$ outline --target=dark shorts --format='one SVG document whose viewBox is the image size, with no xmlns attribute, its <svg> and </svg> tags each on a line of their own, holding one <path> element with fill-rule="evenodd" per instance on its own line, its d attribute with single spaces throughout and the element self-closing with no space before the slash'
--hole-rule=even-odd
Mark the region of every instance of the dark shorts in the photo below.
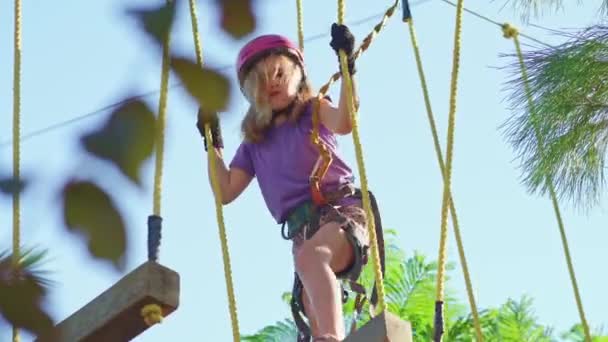
<svg viewBox="0 0 608 342">
<path fill-rule="evenodd" d="M 344 230 L 347 234 L 346 235 L 354 249 L 355 257 L 354 263 L 344 270 L 340 270 L 336 275 L 340 278 L 357 278 L 362 268 L 367 262 L 367 251 L 369 247 L 369 238 L 366 214 L 360 203 L 357 204 L 339 207 L 330 207 L 322 211 L 319 220 L 319 224 L 316 228 L 306 225 L 293 237 L 292 254 L 294 258 L 305 239 L 305 236 L 312 237 L 320 227 L 330 222 L 334 222 L 338 224 L 336 228 Z"/>
</svg>

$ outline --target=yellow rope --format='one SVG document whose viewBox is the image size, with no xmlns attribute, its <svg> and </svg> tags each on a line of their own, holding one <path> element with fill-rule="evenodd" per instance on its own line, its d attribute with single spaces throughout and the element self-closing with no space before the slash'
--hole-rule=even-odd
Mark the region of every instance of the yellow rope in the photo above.
<svg viewBox="0 0 608 342">
<path fill-rule="evenodd" d="M 299 47 L 302 52 L 304 51 L 304 39 L 303 18 L 303 11 L 302 0 L 296 0 L 297 14 L 297 21 L 298 37 Z"/>
<path fill-rule="evenodd" d="M 552 202 L 556 217 L 565 254 L 570 277 L 574 292 L 577 306 L 584 332 L 586 342 L 591 342 L 591 336 L 588 324 L 585 316 L 572 261 L 570 253 L 564 225 L 559 206 L 552 179 L 548 175 L 546 181 L 548 185 Z M 533 115 L 535 111 L 528 77 L 521 48 L 518 37 L 518 30 L 509 24 L 505 24 L 502 26 L 504 38 L 512 38 L 514 42 L 519 61 L 530 113 Z M 541 137 L 538 132 L 538 128 L 535 124 L 535 130 L 541 156 L 543 153 L 543 142 L 540 141 Z"/>
<path fill-rule="evenodd" d="M 447 247 L 447 216 L 451 185 L 451 180 L 453 153 L 454 133 L 456 105 L 458 72 L 460 65 L 460 53 L 462 22 L 463 0 L 459 0 L 456 13 L 456 22 L 454 40 L 453 61 L 451 78 L 447 141 L 447 155 L 444 176 L 444 182 L 441 213 L 441 225 L 439 255 L 439 264 L 437 280 L 437 302 L 444 303 L 445 270 Z M 442 304 L 440 314 L 443 318 L 444 307 Z M 443 330 L 443 327 L 434 327 L 437 329 Z"/>
<path fill-rule="evenodd" d="M 446 171 L 436 126 L 431 106 L 429 91 L 423 69 L 421 56 L 414 28 L 413 19 L 407 20 L 411 39 L 415 55 L 418 73 L 420 78 L 427 115 L 432 133 L 436 155 L 440 168 L 444 182 L 446 178 Z M 463 270 L 468 297 L 470 306 L 473 316 L 476 335 L 479 342 L 483 342 L 483 336 L 480 323 L 479 316 L 473 292 L 467 263 L 459 227 L 454 201 L 450 190 L 449 201 L 450 211 L 461 263 Z"/>
<path fill-rule="evenodd" d="M 163 319 L 162 310 L 160 306 L 156 304 L 149 304 L 145 306 L 144 306 L 141 311 L 141 315 L 143 318 L 145 323 L 149 326 L 151 326 L 158 323 L 161 323 Z"/>
<path fill-rule="evenodd" d="M 329 151 L 320 139 L 319 136 L 319 120 L 318 116 L 319 108 L 319 102 L 328 91 L 330 86 L 341 78 L 341 71 L 335 73 L 330 77 L 329 81 L 320 88 L 317 98 L 313 107 L 312 119 L 313 125 L 313 130 L 311 134 L 311 142 L 318 148 L 321 158 L 321 165 L 318 169 L 316 174 L 312 176 L 313 180 L 315 179 L 320 182 L 328 168 L 331 161 L 331 156 Z M 395 10 L 399 3 L 399 0 L 396 0 L 394 4 L 386 11 L 381 20 L 374 28 L 371 33 L 366 36 L 361 44 L 355 52 L 353 52 L 353 58 L 357 59 L 366 51 L 385 25 L 389 18 L 393 15 Z"/>
<path fill-rule="evenodd" d="M 399 0 L 396 0 L 393 5 L 386 10 L 380 22 L 374 26 L 373 30 L 365 37 L 361 44 L 353 54 L 353 59 L 358 59 L 370 46 L 373 41 L 381 31 L 384 27 L 389 18 L 393 15 L 399 3 Z M 341 72 L 335 72 L 330 78 L 327 83 L 322 86 L 319 91 L 323 95 L 325 95 L 329 89 L 330 86 L 338 80 L 339 80 L 342 75 Z"/>
<path fill-rule="evenodd" d="M 18 267 L 20 256 L 20 192 L 18 188 L 20 183 L 20 114 L 21 98 L 20 94 L 21 82 L 20 78 L 21 70 L 21 0 L 15 0 L 14 6 L 14 59 L 13 90 L 13 183 L 13 247 L 12 264 L 14 268 Z M 20 342 L 19 332 L 16 326 L 13 326 L 13 342 Z"/>
<path fill-rule="evenodd" d="M 373 213 L 371 207 L 366 174 L 363 158 L 362 148 L 359 137 L 356 110 L 353 97 L 351 76 L 349 72 L 347 58 L 343 50 L 339 51 L 342 76 L 347 90 L 348 108 L 352 124 L 352 134 L 361 181 L 362 201 L 369 222 L 368 229 L 370 240 L 372 261 L 374 267 L 378 297 L 378 304 L 375 312 L 380 313 L 385 310 L 385 295 L 383 279 L 383 275 L 381 269 L 375 225 Z M 344 9 L 345 7 L 344 0 L 338 0 L 338 23 L 343 25 L 344 19 Z"/>
<path fill-rule="evenodd" d="M 205 125 L 205 136 L 209 146 L 207 155 L 210 168 L 211 177 L 214 193 L 215 205 L 222 251 L 225 278 L 229 305 L 229 310 L 231 319 L 233 339 L 236 342 L 240 341 L 239 325 L 236 304 L 236 300 L 232 278 L 231 264 L 226 231 L 222 208 L 221 192 L 216 170 L 216 163 L 213 146 L 210 126 L 207 122 Z M 197 25 L 198 21 L 197 17 L 196 0 L 189 0 L 192 25 L 198 66 L 203 67 L 203 55 L 200 40 L 200 36 Z"/>
<path fill-rule="evenodd" d="M 161 216 L 162 179 L 163 171 L 164 148 L 164 144 L 166 120 L 166 112 L 168 93 L 168 83 L 170 67 L 170 32 L 167 32 L 167 35 L 163 38 L 161 78 L 160 96 L 158 110 L 158 120 L 156 128 L 156 136 L 155 140 L 156 145 L 155 168 L 153 203 L 153 211 L 154 215 Z M 167 3 L 171 3 L 171 0 L 167 0 Z"/>
</svg>

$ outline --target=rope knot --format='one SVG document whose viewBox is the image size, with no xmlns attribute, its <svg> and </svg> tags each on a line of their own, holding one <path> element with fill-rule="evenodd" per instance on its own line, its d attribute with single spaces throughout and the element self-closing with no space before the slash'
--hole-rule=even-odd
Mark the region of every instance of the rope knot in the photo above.
<svg viewBox="0 0 608 342">
<path fill-rule="evenodd" d="M 145 323 L 149 326 L 151 326 L 157 323 L 161 323 L 163 318 L 162 313 L 161 307 L 159 305 L 155 304 L 148 304 L 143 307 L 141 311 L 141 314 L 143 318 Z"/>
<path fill-rule="evenodd" d="M 518 29 L 508 23 L 506 23 L 501 26 L 502 28 L 504 38 L 510 39 L 508 38 L 513 38 L 517 35 L 518 35 Z"/>
</svg>

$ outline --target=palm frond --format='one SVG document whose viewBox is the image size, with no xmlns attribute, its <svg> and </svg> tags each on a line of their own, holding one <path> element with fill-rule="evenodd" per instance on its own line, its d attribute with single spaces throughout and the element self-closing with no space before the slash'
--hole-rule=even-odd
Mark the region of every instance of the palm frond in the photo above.
<svg viewBox="0 0 608 342">
<path fill-rule="evenodd" d="M 47 294 L 51 281 L 47 276 L 47 272 L 41 268 L 47 252 L 36 252 L 32 249 L 27 249 L 19 255 L 18 263 L 13 266 L 12 255 L 5 251 L 0 252 L 0 294 L 0 314 L 10 323 L 19 328 L 25 329 L 39 337 L 49 337 L 52 332 L 53 324 L 51 317 L 42 307 L 42 303 Z"/>
<path fill-rule="evenodd" d="M 528 22 L 530 18 L 535 18 L 539 17 L 544 14 L 549 13 L 553 13 L 563 8 L 563 0 L 505 0 L 503 7 L 510 5 L 515 13 L 519 14 L 521 21 Z"/>
<path fill-rule="evenodd" d="M 297 329 L 294 323 L 291 319 L 284 319 L 283 321 L 279 321 L 272 325 L 269 325 L 263 328 L 254 334 L 250 335 L 245 335 L 241 337 L 241 341 L 254 342 L 272 342 L 295 341 L 297 336 Z"/>
<path fill-rule="evenodd" d="M 578 342 L 584 342 L 585 340 L 584 331 L 582 326 L 579 322 L 573 326 L 568 331 L 561 334 L 560 335 L 563 341 Z M 594 329 L 592 336 L 592 342 L 608 342 L 608 335 L 605 334 L 603 327 L 599 327 L 601 328 Z"/>
<path fill-rule="evenodd" d="M 499 333 L 501 338 L 506 341 L 519 341 L 542 342 L 551 342 L 552 329 L 541 325 L 533 312 L 532 305 L 532 298 L 524 296 L 518 301 L 510 299 L 500 308 L 497 320 Z"/>
<path fill-rule="evenodd" d="M 538 18 L 545 15 L 549 15 L 557 12 L 563 9 L 564 1 L 562 0 L 505 0 L 502 8 L 509 6 L 511 7 L 513 12 L 519 15 L 520 18 L 524 23 L 528 23 L 533 18 Z M 608 0 L 602 0 L 598 10 L 598 15 L 603 16 L 608 14 Z M 581 5 L 584 1 L 580 0 L 576 0 L 577 5 Z M 587 3 L 591 3 L 593 1 L 587 1 Z"/>
<path fill-rule="evenodd" d="M 528 73 L 532 106 L 529 106 L 528 96 L 517 57 L 508 55 L 516 60 L 510 66 L 512 77 L 508 83 L 511 92 L 508 98 L 512 106 L 513 113 L 501 128 L 521 160 L 523 182 L 531 193 L 547 194 L 548 188 L 547 180 L 552 180 L 559 198 L 565 198 L 580 208 L 588 208 L 598 203 L 605 188 L 605 162 L 608 144 L 608 75 L 608 26 L 594 26 L 570 37 L 569 41 L 555 48 L 548 48 L 524 53 L 524 60 Z"/>
</svg>

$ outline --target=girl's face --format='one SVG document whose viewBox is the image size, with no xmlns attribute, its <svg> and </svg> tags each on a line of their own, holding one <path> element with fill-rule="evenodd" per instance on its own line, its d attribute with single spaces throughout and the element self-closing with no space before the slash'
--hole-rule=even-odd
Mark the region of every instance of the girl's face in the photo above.
<svg viewBox="0 0 608 342">
<path fill-rule="evenodd" d="M 266 108 L 272 111 L 276 111 L 284 109 L 293 101 L 297 94 L 302 77 L 302 72 L 298 65 L 288 57 L 281 55 L 272 55 L 260 61 L 252 71 L 250 75 L 257 78 L 257 82 L 255 82 L 255 94 L 258 101 L 263 103 Z"/>
</svg>

